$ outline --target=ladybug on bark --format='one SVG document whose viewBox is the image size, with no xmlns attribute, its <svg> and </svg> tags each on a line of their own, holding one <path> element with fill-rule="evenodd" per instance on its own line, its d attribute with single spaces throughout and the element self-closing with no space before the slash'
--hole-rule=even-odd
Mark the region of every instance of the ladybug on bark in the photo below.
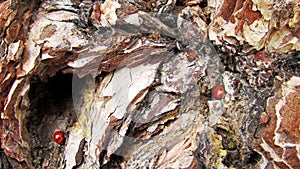
<svg viewBox="0 0 300 169">
<path fill-rule="evenodd" d="M 220 85 L 218 85 L 219 86 L 216 86 L 213 88 L 213 92 L 212 92 L 215 99 L 222 99 L 224 95 L 225 91 L 224 87 Z"/>
<path fill-rule="evenodd" d="M 61 144 L 60 145 L 64 143 L 66 139 L 65 136 L 65 132 L 61 131 L 55 131 L 53 135 L 54 140 L 57 144 Z"/>
</svg>

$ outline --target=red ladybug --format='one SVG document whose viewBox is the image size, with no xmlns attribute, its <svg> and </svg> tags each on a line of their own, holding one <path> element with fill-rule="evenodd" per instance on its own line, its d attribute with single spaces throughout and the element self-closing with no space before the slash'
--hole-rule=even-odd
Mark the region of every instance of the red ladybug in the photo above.
<svg viewBox="0 0 300 169">
<path fill-rule="evenodd" d="M 220 86 L 215 86 L 213 89 L 213 94 L 214 98 L 218 99 L 222 99 L 224 95 L 225 91 L 224 87 L 219 85 Z"/>
<path fill-rule="evenodd" d="M 65 142 L 65 133 L 62 131 L 55 131 L 53 136 L 54 138 L 54 140 L 56 143 L 61 145 L 62 144 Z"/>
</svg>

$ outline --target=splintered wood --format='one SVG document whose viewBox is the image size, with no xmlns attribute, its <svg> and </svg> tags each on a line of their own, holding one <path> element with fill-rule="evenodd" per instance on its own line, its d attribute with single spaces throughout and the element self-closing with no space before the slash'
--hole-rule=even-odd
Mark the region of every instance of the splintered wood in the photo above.
<svg viewBox="0 0 300 169">
<path fill-rule="evenodd" d="M 299 26 L 300 14 L 299 1 L 284 0 L 280 1 L 248 0 L 153 0 L 149 1 L 131 0 L 80 1 L 76 0 L 50 0 L 36 1 L 7 0 L 0 2 L 0 111 L 0 168 L 56 168 L 60 169 L 113 168 L 127 169 L 146 168 L 157 169 L 176 168 L 245 168 L 249 169 L 266 168 L 298 169 L 300 165 L 299 118 L 300 54 L 300 33 Z"/>
</svg>

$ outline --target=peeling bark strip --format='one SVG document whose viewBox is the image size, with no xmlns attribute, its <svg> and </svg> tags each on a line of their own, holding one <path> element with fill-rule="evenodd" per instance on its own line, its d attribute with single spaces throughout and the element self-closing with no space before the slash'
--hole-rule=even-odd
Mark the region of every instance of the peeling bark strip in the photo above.
<svg viewBox="0 0 300 169">
<path fill-rule="evenodd" d="M 131 0 L 80 1 L 76 0 L 63 1 L 57 0 L 31 1 L 8 0 L 0 2 L 0 80 L 1 84 L 0 109 L 0 168 L 161 168 L 299 168 L 300 164 L 299 125 L 300 47 L 299 18 L 300 14 L 299 1 L 227 0 L 166 0 L 147 1 Z M 60 145 L 52 141 L 55 130 L 65 132 L 66 141 Z M 217 85 L 223 90 L 222 97 L 213 97 L 213 91 Z"/>
</svg>

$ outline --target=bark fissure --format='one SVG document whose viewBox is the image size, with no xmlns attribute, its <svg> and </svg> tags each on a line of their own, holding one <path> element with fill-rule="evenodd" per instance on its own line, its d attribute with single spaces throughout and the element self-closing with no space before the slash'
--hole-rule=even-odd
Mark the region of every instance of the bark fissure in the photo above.
<svg viewBox="0 0 300 169">
<path fill-rule="evenodd" d="M 230 0 L 154 0 L 146 1 L 134 0 L 126 1 L 120 0 L 86 1 L 72 0 L 68 1 L 50 0 L 37 1 L 5 0 L 0 2 L 0 111 L 0 168 L 176 168 L 296 168 L 300 167 L 299 150 L 299 125 L 300 47 L 299 32 L 300 10 L 298 1 Z M 60 143 L 53 140 L 54 131 L 62 131 L 67 139 Z"/>
</svg>

